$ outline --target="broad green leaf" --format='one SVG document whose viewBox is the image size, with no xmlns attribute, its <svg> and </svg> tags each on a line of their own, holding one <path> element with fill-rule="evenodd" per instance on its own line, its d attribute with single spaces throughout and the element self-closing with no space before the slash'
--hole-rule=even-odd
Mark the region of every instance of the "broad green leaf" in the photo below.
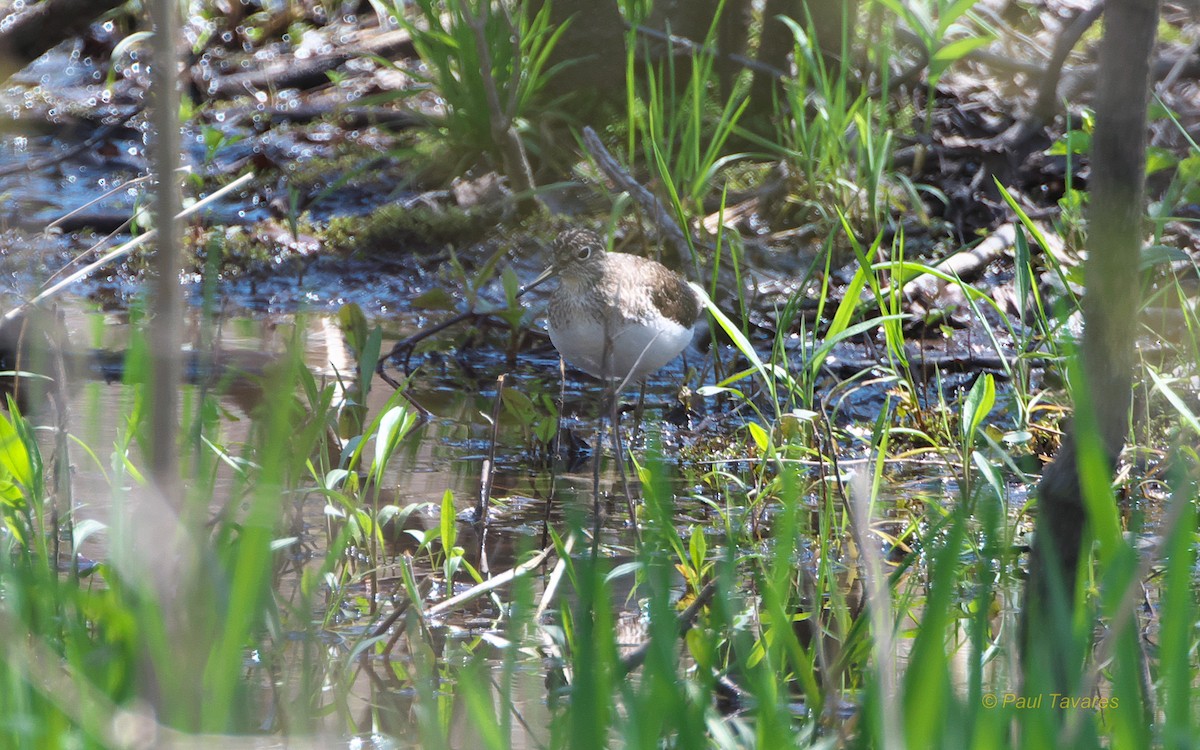
<svg viewBox="0 0 1200 750">
<path fill-rule="evenodd" d="M 8 417 L 0 415 L 0 467 L 11 477 L 12 481 L 26 488 L 32 487 L 34 468 L 28 451 L 17 430 Z"/>
<path fill-rule="evenodd" d="M 977 37 L 968 37 L 954 41 L 936 50 L 930 58 L 930 69 L 940 72 L 953 63 L 968 55 L 969 53 L 990 43 L 992 39 L 986 35 Z"/>
<path fill-rule="evenodd" d="M 381 480 L 383 470 L 399 442 L 407 433 L 415 421 L 411 412 L 404 405 L 396 405 L 383 414 L 379 422 L 379 426 L 375 439 L 375 452 L 371 468 L 371 472 L 377 482 Z"/>
<path fill-rule="evenodd" d="M 964 445 L 964 450 L 970 450 L 979 427 L 993 408 L 995 401 L 995 392 L 994 377 L 990 372 L 978 378 L 963 403 L 963 412 L 962 421 Z"/>
<path fill-rule="evenodd" d="M 447 489 L 443 495 L 439 517 L 441 542 L 448 555 L 455 545 L 457 528 L 456 523 L 456 510 L 452 491 Z"/>
</svg>

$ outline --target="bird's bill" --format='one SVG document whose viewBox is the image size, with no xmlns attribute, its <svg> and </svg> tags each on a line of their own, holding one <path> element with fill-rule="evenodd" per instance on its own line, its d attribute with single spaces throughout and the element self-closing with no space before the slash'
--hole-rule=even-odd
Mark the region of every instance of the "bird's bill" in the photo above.
<svg viewBox="0 0 1200 750">
<path fill-rule="evenodd" d="M 523 294 L 535 288 L 543 283 L 557 272 L 556 268 L 552 266 L 543 271 L 533 282 L 521 287 L 519 294 Z"/>
</svg>

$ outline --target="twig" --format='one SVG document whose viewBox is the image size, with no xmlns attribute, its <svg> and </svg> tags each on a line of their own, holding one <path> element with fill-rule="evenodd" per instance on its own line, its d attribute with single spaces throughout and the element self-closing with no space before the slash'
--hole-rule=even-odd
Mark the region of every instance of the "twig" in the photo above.
<svg viewBox="0 0 1200 750">
<path fill-rule="evenodd" d="M 118 234 L 123 232 L 142 216 L 150 211 L 146 206 L 137 209 L 134 213 L 123 220 L 109 233 L 86 250 L 75 257 L 49 276 L 44 283 L 50 283 L 93 254 L 100 248 L 104 246 Z M 62 225 L 68 220 L 92 206 L 105 200 L 109 197 L 118 192 L 124 191 L 133 186 L 152 179 L 152 173 L 129 180 L 107 191 L 100 196 L 74 209 L 54 220 L 43 229 L 47 232 Z M 181 171 L 188 171 L 185 167 Z"/>
<path fill-rule="evenodd" d="M 852 481 L 849 506 L 856 510 L 850 517 L 851 533 L 862 555 L 863 563 L 860 573 L 864 579 L 864 594 L 867 599 L 873 646 L 871 654 L 882 696 L 897 696 L 899 679 L 893 621 L 893 608 L 884 561 L 877 545 L 870 542 L 870 507 L 871 483 L 869 471 L 856 476 Z M 884 748 L 898 747 L 902 724 L 895 700 L 884 700 L 880 718 L 883 728 L 883 736 L 892 740 L 883 744 Z"/>
<path fill-rule="evenodd" d="M 111 261 L 124 257 L 134 250 L 157 236 L 157 229 L 152 229 L 108 253 L 95 261 L 41 292 L 29 301 L 15 307 L 4 314 L 2 320 L 7 321 L 12 319 L 34 305 L 56 294 L 75 282 L 84 278 Z M 178 213 L 175 218 L 182 220 L 198 212 L 215 201 L 240 188 L 253 179 L 253 173 L 248 173 Z"/>
<path fill-rule="evenodd" d="M 319 100 L 307 102 L 294 107 L 278 105 L 263 110 L 261 105 L 235 106 L 221 109 L 226 123 L 252 118 L 267 118 L 271 124 L 280 123 L 306 124 L 314 120 L 326 118 L 342 128 L 355 129 L 374 125 L 395 130 L 399 130 L 437 124 L 437 119 L 418 112 L 393 109 L 382 106 L 347 106 L 331 97 L 325 97 Z"/>
<path fill-rule="evenodd" d="M 155 489 L 175 512 L 183 511 L 183 487 L 180 475 L 180 459 L 172 438 L 179 430 L 179 387 L 182 379 L 183 299 L 179 278 L 182 265 L 182 241 L 178 216 L 182 207 L 182 196 L 177 175 L 181 160 L 180 97 L 177 70 L 179 59 L 177 41 L 180 29 L 179 6 L 171 0 L 152 0 L 148 5 L 154 28 L 150 123 L 153 129 L 152 161 L 156 179 L 153 202 L 156 237 L 152 299 L 153 321 L 149 331 L 149 370 L 153 378 L 149 384 L 149 427 L 154 438 L 149 447 L 150 476 Z M 186 532 L 196 531 L 185 527 Z"/>
<path fill-rule="evenodd" d="M 1158 92 L 1162 93 L 1174 85 L 1178 79 L 1195 59 L 1197 51 L 1200 50 L 1200 37 L 1195 37 L 1174 63 L 1170 67 L 1166 75 L 1162 77 L 1157 86 Z"/>
<path fill-rule="evenodd" d="M 593 512 L 591 554 L 593 561 L 598 557 L 601 533 L 603 525 L 603 507 L 600 500 L 600 470 L 603 440 L 603 420 L 597 420 L 595 439 L 596 451 L 592 458 L 592 488 Z"/>
<path fill-rule="evenodd" d="M 401 575 L 405 589 L 409 596 L 409 601 L 396 607 L 393 611 L 383 622 L 378 625 L 372 633 L 372 637 L 377 638 L 385 634 L 392 625 L 411 608 L 416 612 L 418 625 L 427 642 L 432 642 L 432 635 L 429 628 L 428 619 L 423 607 L 422 599 L 423 595 L 416 581 L 412 565 L 412 556 L 405 553 L 400 559 Z M 385 645 L 382 653 L 390 655 L 399 639 L 405 632 L 401 629 L 392 635 Z"/>
<path fill-rule="evenodd" d="M 615 381 L 609 381 L 610 414 L 609 418 L 612 437 L 612 442 L 623 492 L 625 496 L 629 520 L 636 540 L 640 545 L 641 539 L 640 530 L 638 524 L 634 497 L 625 464 L 626 453 L 620 431 L 620 417 L 619 398 L 620 388 L 615 385 Z M 594 459 L 597 463 L 600 457 L 598 452 Z"/>
<path fill-rule="evenodd" d="M 538 620 L 544 615 L 556 593 L 566 569 L 566 560 L 572 553 L 577 537 L 572 531 L 563 544 L 563 554 L 557 560 L 543 591 L 534 615 L 534 619 Z"/>
<path fill-rule="evenodd" d="M 79 574 L 78 557 L 75 553 L 75 519 L 71 480 L 72 474 L 69 447 L 70 415 L 64 352 L 67 346 L 66 332 L 59 314 L 52 312 L 52 319 L 47 327 L 55 382 L 51 385 L 49 395 L 55 407 L 56 416 L 53 472 L 56 488 L 53 506 L 55 542 L 55 564 L 61 564 L 57 547 L 60 538 L 59 524 L 65 515 L 66 535 L 70 543 L 69 549 L 70 561 L 69 569 L 72 577 L 77 579 Z"/>
<path fill-rule="evenodd" d="M 409 372 L 409 362 L 411 358 L 412 351 L 418 343 L 448 328 L 480 315 L 473 308 L 432 326 L 427 327 L 395 343 L 387 355 L 380 358 L 376 366 L 376 372 L 383 380 L 397 390 L 401 388 L 402 384 L 392 378 L 386 371 L 386 363 L 403 355 L 400 365 L 406 376 Z"/>
<path fill-rule="evenodd" d="M 501 411 L 506 375 L 502 374 L 497 377 L 497 390 L 491 416 L 491 438 L 487 455 L 481 470 L 481 485 L 476 512 L 475 523 L 479 525 L 479 533 L 478 556 L 481 574 L 489 576 L 489 566 L 486 553 L 486 538 L 489 525 L 490 502 L 494 476 L 495 457 L 498 438 L 498 425 Z"/>
<path fill-rule="evenodd" d="M 629 194 L 645 213 L 650 216 L 663 236 L 674 248 L 680 257 L 688 260 L 688 265 L 694 267 L 695 262 L 691 239 L 674 219 L 656 196 L 638 182 L 624 170 L 616 159 L 605 147 L 594 130 L 589 126 L 584 126 L 582 133 L 585 147 L 607 177 L 615 183 L 617 187 Z"/>
<path fill-rule="evenodd" d="M 715 594 L 717 587 L 717 581 L 711 581 L 703 587 L 689 606 L 677 617 L 678 633 L 682 639 L 692 627 L 701 609 L 708 604 Z M 618 676 L 623 677 L 641 665 L 649 652 L 652 642 L 648 640 L 634 650 L 623 657 L 618 667 Z"/>
<path fill-rule="evenodd" d="M 59 226 L 66 220 L 98 203 L 102 202 L 114 194 L 125 192 L 130 188 L 153 179 L 153 174 L 147 174 L 142 176 L 128 180 L 106 191 L 99 196 L 69 211 L 46 225 L 45 230 L 49 231 Z M 149 209 L 143 208 L 136 211 L 130 221 Z M 62 268 L 56 274 L 61 273 Z"/>
<path fill-rule="evenodd" d="M 409 372 L 409 364 L 413 350 L 418 343 L 451 327 L 470 319 L 489 318 L 489 313 L 479 312 L 472 308 L 421 330 L 395 343 L 387 355 L 380 357 L 376 367 L 377 375 L 396 390 L 403 386 L 386 373 L 386 362 L 405 356 L 398 363 L 407 376 Z M 543 279 L 538 282 L 520 288 L 514 297 L 518 299 L 547 279 Z"/>
<path fill-rule="evenodd" d="M 549 547 L 537 553 L 533 558 L 462 593 L 452 597 L 426 609 L 424 613 L 426 617 L 432 617 L 444 614 L 497 588 L 513 581 L 539 567 L 553 554 L 553 548 Z"/>
<path fill-rule="evenodd" d="M 1104 11 L 1104 0 L 1098 0 L 1092 7 L 1079 11 L 1076 15 L 1062 30 L 1056 40 L 1052 54 L 1039 85 L 1037 98 L 1027 119 L 1039 126 L 1052 118 L 1057 108 L 1057 90 L 1063 67 L 1069 54 L 1083 35 L 1095 22 Z"/>
<path fill-rule="evenodd" d="M 549 465 L 554 466 L 554 460 L 561 456 L 562 436 L 564 429 L 562 422 L 565 405 L 565 394 L 566 378 L 565 363 L 560 355 L 558 359 L 558 380 L 559 392 L 556 404 L 554 438 L 552 442 L 552 450 Z M 557 472 L 550 470 L 549 475 L 549 486 L 544 501 L 542 520 L 541 547 L 545 547 L 550 543 L 549 536 L 550 532 L 551 500 L 555 493 Z"/>
<path fill-rule="evenodd" d="M 1005 252 L 1014 246 L 1016 239 L 1016 226 L 1012 223 L 1007 223 L 996 230 L 985 239 L 969 249 L 948 256 L 934 266 L 939 271 L 960 280 L 969 280 L 978 276 L 992 263 L 1002 258 Z M 923 274 L 903 285 L 902 292 L 905 298 L 918 300 L 932 307 L 940 291 L 953 283 L 933 274 Z M 894 290 L 889 286 L 881 291 L 881 296 L 886 297 Z"/>
<path fill-rule="evenodd" d="M 1082 10 L 1064 27 L 1057 38 L 1049 61 L 1041 76 L 1036 99 L 1027 116 L 1013 125 L 996 139 L 1000 150 L 1010 150 L 1018 147 L 1053 118 L 1058 108 L 1057 91 L 1067 57 L 1083 35 L 1102 14 L 1105 0 L 1098 0 L 1092 7 Z"/>
<path fill-rule="evenodd" d="M 429 607 L 423 607 L 419 601 L 412 602 L 423 624 L 431 619 L 447 613 L 525 575 L 541 566 L 555 552 L 551 546 L 540 551 L 529 560 L 483 582 L 474 586 L 466 591 L 451 597 Z M 399 607 L 375 627 L 371 637 L 381 637 L 406 611 L 408 607 Z M 564 547 L 564 552 L 570 553 L 572 537 Z M 407 564 L 411 566 L 411 558 L 406 558 Z"/>
<path fill-rule="evenodd" d="M 3 13 L 6 17 L 0 30 L 0 47 L 3 51 L 3 62 L 0 66 L 0 80 L 4 80 L 60 43 L 74 37 L 84 31 L 94 19 L 123 4 L 123 0 L 54 0 L 35 3 L 6 3 Z"/>
<path fill-rule="evenodd" d="M 18 162 L 0 169 L 0 177 L 7 176 L 18 173 L 30 173 L 67 160 L 108 137 L 127 121 L 135 112 L 120 122 L 104 125 L 96 130 L 93 134 L 80 143 L 60 153 L 40 159 L 26 162 Z"/>
<path fill-rule="evenodd" d="M 734 53 L 726 53 L 714 46 L 702 44 L 684 37 L 640 25 L 631 28 L 639 35 L 665 42 L 676 48 L 692 54 L 700 53 L 708 55 L 714 58 L 722 58 L 732 61 L 753 72 L 761 74 L 777 80 L 783 80 L 789 77 L 787 73 L 771 65 Z M 627 22 L 625 28 L 630 28 Z"/>
<path fill-rule="evenodd" d="M 272 65 L 245 72 L 221 76 L 211 90 L 212 98 L 223 97 L 228 98 L 269 88 L 273 90 L 294 89 L 308 89 L 329 84 L 329 72 L 340 67 L 350 60 L 365 56 L 372 56 L 388 59 L 413 56 L 414 50 L 411 34 L 406 30 L 400 29 L 374 35 L 347 49 L 310 60 L 299 60 L 294 57 L 288 57 Z"/>
<path fill-rule="evenodd" d="M 972 373 L 980 371 L 991 372 L 1000 380 L 1009 380 L 1011 376 L 1011 363 L 1002 356 L 982 354 L 973 352 L 961 355 L 950 354 L 937 356 L 932 356 L 906 350 L 906 354 L 911 358 L 911 364 L 925 372 L 932 369 L 944 375 L 951 373 Z M 864 358 L 860 359 L 834 359 L 822 365 L 822 370 L 840 379 L 880 367 L 882 363 L 876 358 Z M 1026 355 L 1021 358 L 1033 366 L 1047 366 L 1055 360 L 1051 356 Z"/>
<path fill-rule="evenodd" d="M 541 625 L 541 619 L 557 592 L 567 568 L 567 559 L 571 554 L 577 538 L 574 532 L 571 532 L 563 544 L 562 554 L 557 560 L 546 583 L 533 619 L 538 625 L 538 633 L 542 642 L 541 648 L 548 661 L 554 664 L 546 679 L 550 679 L 556 675 L 562 684 L 570 684 L 573 678 L 571 668 L 552 635 L 545 626 Z"/>
</svg>

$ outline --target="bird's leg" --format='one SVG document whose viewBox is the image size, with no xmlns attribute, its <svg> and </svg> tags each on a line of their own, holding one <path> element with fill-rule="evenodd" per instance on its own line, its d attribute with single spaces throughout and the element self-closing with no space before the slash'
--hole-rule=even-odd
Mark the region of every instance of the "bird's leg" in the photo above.
<svg viewBox="0 0 1200 750">
<path fill-rule="evenodd" d="M 596 450 L 593 456 L 593 554 L 597 552 L 602 526 L 603 509 L 600 500 L 599 485 L 600 463 L 602 459 L 603 431 L 603 410 L 601 410 L 596 441 Z M 613 339 L 611 332 L 611 319 L 605 315 L 603 330 L 603 336 L 600 373 L 604 375 L 608 373 L 612 359 Z M 616 390 L 611 387 L 612 383 L 608 378 L 604 378 L 609 397 L 614 403 L 616 399 Z M 618 467 L 622 466 L 620 450 L 614 447 L 617 452 Z M 610 428 L 615 425 L 616 421 L 612 420 Z"/>
<path fill-rule="evenodd" d="M 646 382 L 644 379 L 640 385 L 637 403 L 634 412 L 635 419 L 632 443 L 636 445 L 641 437 L 642 421 L 644 416 L 644 412 L 646 389 Z"/>
<path fill-rule="evenodd" d="M 592 554 L 593 558 L 597 557 L 599 548 L 602 525 L 603 509 L 600 500 L 600 492 L 599 488 L 600 478 L 600 462 L 602 453 L 599 449 L 602 445 L 603 435 L 603 424 L 597 423 L 596 443 L 597 449 L 593 456 L 593 518 L 592 541 Z"/>
<path fill-rule="evenodd" d="M 636 539 L 640 542 L 640 533 L 637 521 L 636 511 L 632 489 L 629 482 L 625 466 L 625 452 L 619 426 L 620 416 L 617 390 L 614 386 L 611 390 L 610 417 L 613 440 L 613 448 L 616 455 L 618 470 L 626 500 L 630 523 Z"/>
<path fill-rule="evenodd" d="M 609 392 L 610 405 L 609 420 L 613 447 L 631 524 L 636 538 L 640 541 L 636 513 L 633 496 L 625 467 L 625 453 L 620 431 L 619 402 L 619 394 L 628 382 L 629 374 L 621 381 L 620 374 L 613 372 L 614 378 L 604 378 Z M 614 343 L 611 327 L 613 320 L 612 316 L 605 316 L 601 374 L 610 373 Z M 644 349 L 642 355 L 646 354 Z M 636 362 L 633 369 L 637 367 Z M 620 300 L 618 295 L 618 305 Z"/>
</svg>

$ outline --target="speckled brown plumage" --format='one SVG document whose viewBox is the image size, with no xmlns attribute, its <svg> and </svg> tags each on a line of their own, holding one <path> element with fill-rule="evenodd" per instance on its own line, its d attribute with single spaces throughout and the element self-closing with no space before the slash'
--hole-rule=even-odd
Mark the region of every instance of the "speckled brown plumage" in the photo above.
<svg viewBox="0 0 1200 750">
<path fill-rule="evenodd" d="M 606 252 L 602 239 L 590 230 L 573 228 L 562 233 L 555 241 L 553 267 L 560 284 L 550 298 L 549 315 L 551 339 L 567 361 L 591 374 L 603 377 L 643 377 L 675 357 L 685 347 L 702 308 L 699 300 L 683 278 L 658 262 L 630 254 Z M 607 337 L 612 352 L 602 349 Z M 612 361 L 606 364 L 599 360 L 608 356 Z"/>
<path fill-rule="evenodd" d="M 561 288 L 570 294 L 554 294 L 550 304 L 550 318 L 561 318 L 570 310 L 584 310 L 598 321 L 608 314 L 617 314 L 624 318 L 643 321 L 660 313 L 686 327 L 692 327 L 700 315 L 700 304 L 694 293 L 681 276 L 656 261 L 629 254 L 606 252 L 603 239 L 588 229 L 573 228 L 567 230 L 556 239 L 553 246 L 554 264 Z M 588 288 L 595 288 L 599 294 L 587 295 Z M 586 248 L 588 258 L 579 257 Z M 619 299 L 620 306 L 611 303 Z"/>
</svg>

